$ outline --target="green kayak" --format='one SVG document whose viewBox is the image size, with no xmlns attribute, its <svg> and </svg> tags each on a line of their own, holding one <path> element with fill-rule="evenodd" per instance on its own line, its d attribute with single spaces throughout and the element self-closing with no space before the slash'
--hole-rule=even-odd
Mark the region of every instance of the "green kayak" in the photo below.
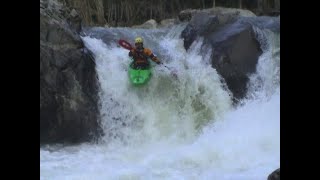
<svg viewBox="0 0 320 180">
<path fill-rule="evenodd" d="M 134 64 L 130 63 L 129 68 L 129 72 L 128 70 L 130 82 L 134 85 L 142 85 L 147 83 L 151 76 L 151 66 L 150 66 L 146 69 L 135 69 L 131 66 Z"/>
</svg>

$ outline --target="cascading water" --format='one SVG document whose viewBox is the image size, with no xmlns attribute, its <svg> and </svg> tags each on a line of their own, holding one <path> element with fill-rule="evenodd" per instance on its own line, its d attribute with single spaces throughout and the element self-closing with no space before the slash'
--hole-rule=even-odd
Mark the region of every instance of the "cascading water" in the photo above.
<svg viewBox="0 0 320 180">
<path fill-rule="evenodd" d="M 280 166 L 280 60 L 279 35 L 267 30 L 256 29 L 257 38 L 263 45 L 263 53 L 259 59 L 257 67 L 257 73 L 252 75 L 250 79 L 248 97 L 238 108 L 232 108 L 230 94 L 224 89 L 216 70 L 209 65 L 210 51 L 205 54 L 200 54 L 202 39 L 197 39 L 187 51 L 183 48 L 183 40 L 178 37 L 184 26 L 180 25 L 170 29 L 147 30 L 126 28 L 108 28 L 108 35 L 112 36 L 107 42 L 103 41 L 104 36 L 99 33 L 107 30 L 101 28 L 94 29 L 96 36 L 87 35 L 83 37 L 86 47 L 93 53 L 101 89 L 100 96 L 102 123 L 105 135 L 99 144 L 85 144 L 60 148 L 56 146 L 44 147 L 40 148 L 40 179 L 247 179 L 266 179 L 269 173 Z M 167 67 L 154 64 L 153 74 L 151 79 L 145 87 L 133 87 L 128 80 L 128 65 L 130 61 L 127 50 L 120 47 L 115 43 L 117 39 L 123 38 L 130 41 L 137 35 L 144 37 L 144 45 L 152 50 Z"/>
</svg>

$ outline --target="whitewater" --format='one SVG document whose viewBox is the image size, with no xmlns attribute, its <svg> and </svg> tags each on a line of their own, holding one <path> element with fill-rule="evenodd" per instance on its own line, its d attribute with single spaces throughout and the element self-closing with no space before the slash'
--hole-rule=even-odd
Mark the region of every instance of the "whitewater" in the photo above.
<svg viewBox="0 0 320 180">
<path fill-rule="evenodd" d="M 249 89 L 247 96 L 238 106 L 232 106 L 231 95 L 215 69 L 211 67 L 210 60 L 211 50 L 203 50 L 203 38 L 198 38 L 186 52 L 183 46 L 183 40 L 179 36 L 185 25 L 178 25 L 173 28 L 166 28 L 149 30 L 143 29 L 121 28 L 94 28 L 88 33 L 82 36 L 85 45 L 93 54 L 101 90 L 99 94 L 100 100 L 101 125 L 105 134 L 99 142 L 86 143 L 70 146 L 56 145 L 44 146 L 40 148 L 40 179 L 70 179 L 74 180 L 83 179 L 119 180 L 172 179 L 265 180 L 270 173 L 280 167 L 280 34 L 275 33 L 268 30 L 256 28 L 255 31 L 263 52 L 258 61 L 257 72 L 250 76 Z M 128 80 L 128 65 L 131 61 L 128 57 L 128 50 L 122 48 L 116 43 L 117 39 L 122 38 L 132 43 L 135 36 L 142 36 L 144 40 L 144 45 L 152 50 L 166 66 L 162 66 L 152 63 L 153 69 L 153 76 L 146 86 L 140 87 L 133 87 Z M 108 41 L 103 33 L 108 31 Z"/>
</svg>

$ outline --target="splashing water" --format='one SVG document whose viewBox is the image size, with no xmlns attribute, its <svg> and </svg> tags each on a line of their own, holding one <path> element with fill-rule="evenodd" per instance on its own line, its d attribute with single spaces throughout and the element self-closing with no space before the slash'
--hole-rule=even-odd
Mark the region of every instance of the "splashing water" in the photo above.
<svg viewBox="0 0 320 180">
<path fill-rule="evenodd" d="M 167 67 L 154 65 L 152 79 L 145 87 L 133 87 L 128 80 L 128 65 L 130 61 L 127 50 L 120 48 L 115 44 L 107 44 L 101 39 L 87 36 L 83 38 L 86 46 L 95 55 L 96 69 L 101 87 L 100 97 L 103 128 L 106 134 L 101 143 L 97 144 L 86 143 L 76 146 L 70 146 L 61 148 L 57 146 L 44 147 L 40 148 L 40 179 L 222 179 L 235 179 L 254 180 L 265 179 L 271 171 L 279 167 L 280 151 L 280 84 L 279 75 L 280 71 L 278 54 L 271 49 L 277 48 L 277 43 L 268 43 L 259 61 L 256 74 L 251 77 L 249 96 L 242 106 L 232 109 L 230 95 L 222 87 L 219 75 L 208 63 L 211 53 L 199 54 L 203 39 L 197 39 L 187 52 L 183 47 L 183 42 L 179 37 L 182 27 L 177 27 L 169 31 L 143 31 L 144 44 L 149 46 Z M 271 42 L 279 41 L 276 35 L 269 32 L 265 39 Z M 130 29 L 130 37 L 134 37 L 142 31 Z M 122 33 L 114 33 L 116 39 Z M 127 28 L 122 31 L 129 32 Z"/>
</svg>

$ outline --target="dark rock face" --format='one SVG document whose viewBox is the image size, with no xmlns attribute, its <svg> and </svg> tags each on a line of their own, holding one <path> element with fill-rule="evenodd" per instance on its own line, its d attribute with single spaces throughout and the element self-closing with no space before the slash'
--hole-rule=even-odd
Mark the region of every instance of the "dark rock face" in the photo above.
<svg viewBox="0 0 320 180">
<path fill-rule="evenodd" d="M 98 98 L 97 94 L 99 89 L 95 69 L 95 65 L 83 44 L 79 35 L 81 28 L 81 19 L 75 10 L 70 10 L 55 1 L 41 1 L 40 2 L 40 144 L 45 143 L 76 143 L 89 140 L 99 134 L 99 119 Z"/>
<path fill-rule="evenodd" d="M 239 16 L 240 13 L 223 13 L 223 10 L 212 12 L 212 10 L 197 11 L 192 10 L 180 14 L 183 19 L 191 19 L 186 27 L 182 32 L 181 36 L 184 40 L 184 46 L 187 51 L 193 42 L 199 37 L 204 37 L 204 46 L 210 46 L 212 49 L 212 65 L 222 77 L 225 81 L 231 93 L 232 91 L 234 104 L 246 96 L 247 89 L 247 84 L 250 75 L 256 71 L 256 66 L 258 59 L 262 53 L 261 45 L 256 38 L 256 35 L 254 31 L 254 27 L 257 27 L 261 29 L 267 29 L 278 32 L 280 31 L 280 18 L 259 17 Z M 244 12 L 250 15 L 250 13 Z"/>
<path fill-rule="evenodd" d="M 225 80 L 227 84 L 229 89 L 233 94 L 234 102 L 236 102 L 245 96 L 247 91 L 247 83 L 249 79 L 249 75 L 256 71 L 256 65 L 259 57 L 262 53 L 259 42 L 255 38 L 255 36 L 252 28 L 250 25 L 246 25 L 239 23 L 235 23 L 225 28 L 220 35 L 224 38 L 220 41 L 215 39 L 219 39 L 214 35 L 208 38 L 214 50 L 212 56 L 212 65 L 217 71 Z"/>
<path fill-rule="evenodd" d="M 279 168 L 274 171 L 269 175 L 267 180 L 280 180 L 280 168 Z"/>
<path fill-rule="evenodd" d="M 191 45 L 194 40 L 200 35 L 203 36 L 213 31 L 219 23 L 218 17 L 207 13 L 201 13 L 203 12 L 196 14 L 191 20 L 184 30 L 182 31 L 181 35 L 184 39 L 184 45 L 185 49 L 188 49 Z"/>
</svg>

